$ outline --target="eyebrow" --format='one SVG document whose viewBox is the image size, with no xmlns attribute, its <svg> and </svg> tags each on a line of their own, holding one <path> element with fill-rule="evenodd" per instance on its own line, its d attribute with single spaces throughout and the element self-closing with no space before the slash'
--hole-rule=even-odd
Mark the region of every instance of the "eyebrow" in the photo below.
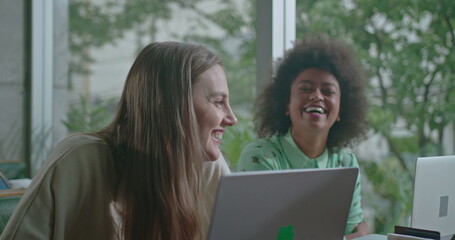
<svg viewBox="0 0 455 240">
<path fill-rule="evenodd" d="M 337 88 L 337 85 L 333 83 L 327 82 L 323 82 L 322 85 L 325 86 L 333 86 Z M 298 83 L 307 83 L 313 85 L 314 85 L 314 82 L 310 80 L 302 80 Z"/>
<path fill-rule="evenodd" d="M 214 91 L 216 92 L 213 92 L 209 94 L 209 98 L 218 97 L 218 96 L 227 97 L 227 94 L 224 92 L 218 91 Z"/>
</svg>

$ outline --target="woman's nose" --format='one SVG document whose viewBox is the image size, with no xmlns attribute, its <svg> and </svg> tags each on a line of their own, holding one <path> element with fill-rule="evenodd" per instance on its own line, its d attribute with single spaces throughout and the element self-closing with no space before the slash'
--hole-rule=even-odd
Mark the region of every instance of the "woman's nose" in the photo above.
<svg viewBox="0 0 455 240">
<path fill-rule="evenodd" d="M 309 100 L 312 101 L 322 101 L 323 97 L 320 91 L 318 90 L 314 90 L 316 91 L 311 92 L 309 96 Z"/>
<path fill-rule="evenodd" d="M 231 108 L 229 108 L 226 115 L 224 119 L 224 124 L 227 126 L 232 126 L 236 124 L 237 123 L 237 119 L 233 112 Z"/>
</svg>

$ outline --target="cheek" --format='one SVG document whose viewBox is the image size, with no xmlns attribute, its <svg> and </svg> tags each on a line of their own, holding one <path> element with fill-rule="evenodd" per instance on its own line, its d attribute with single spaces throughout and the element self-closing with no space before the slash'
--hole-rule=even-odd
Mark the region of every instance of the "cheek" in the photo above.
<svg viewBox="0 0 455 240">
<path fill-rule="evenodd" d="M 296 96 L 296 94 L 295 94 L 291 91 L 288 101 L 287 108 L 290 109 L 295 106 L 300 102 L 300 97 Z"/>
<path fill-rule="evenodd" d="M 341 96 L 338 96 L 335 101 L 336 101 L 336 103 L 339 109 L 341 105 Z"/>
<path fill-rule="evenodd" d="M 209 132 L 209 124 L 208 124 L 206 111 L 205 111 L 202 109 L 195 109 L 197 124 L 199 129 L 199 133 L 201 138 L 201 140 L 206 138 L 207 136 L 207 132 Z"/>
<path fill-rule="evenodd" d="M 291 97 L 288 102 L 287 108 L 291 111 L 294 110 L 300 110 L 300 108 L 306 104 L 305 97 L 302 95 L 299 95 L 295 96 L 291 96 Z"/>
<path fill-rule="evenodd" d="M 212 129 L 215 128 L 220 125 L 222 119 L 217 111 L 215 111 L 212 109 L 205 109 L 200 112 L 200 114 L 197 114 L 197 118 L 199 127 L 202 133 L 207 132 L 211 132 Z"/>
<path fill-rule="evenodd" d="M 333 109 L 338 111 L 337 115 L 338 114 L 340 113 L 341 105 L 341 101 L 339 100 L 341 100 L 338 96 L 338 98 L 333 99 L 333 101 L 331 101 L 331 103 L 333 107 Z"/>
<path fill-rule="evenodd" d="M 200 109 L 195 109 L 195 112 L 197 123 L 200 129 L 203 125 L 203 118 L 204 120 L 202 113 L 204 113 L 198 110 Z"/>
</svg>

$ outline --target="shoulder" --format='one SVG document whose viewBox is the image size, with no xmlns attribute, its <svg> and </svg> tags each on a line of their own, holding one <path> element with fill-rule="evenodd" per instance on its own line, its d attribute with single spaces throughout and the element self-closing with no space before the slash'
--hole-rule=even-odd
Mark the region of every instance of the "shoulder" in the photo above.
<svg viewBox="0 0 455 240">
<path fill-rule="evenodd" d="M 48 189 L 59 192 L 67 192 L 69 186 L 79 190 L 75 192 L 81 193 L 95 185 L 103 185 L 103 188 L 106 189 L 105 183 L 113 179 L 115 171 L 114 170 L 113 156 L 109 146 L 105 141 L 95 136 L 78 134 L 67 137 L 56 146 L 46 162 L 37 173 L 31 184 L 33 191 L 39 191 L 43 189 Z"/>
<path fill-rule="evenodd" d="M 238 166 L 238 170 L 271 170 L 282 169 L 278 165 L 283 161 L 284 157 L 283 150 L 276 137 L 272 137 L 271 139 L 259 139 L 249 144 L 245 147 L 240 155 Z"/>
<path fill-rule="evenodd" d="M 64 156 L 70 153 L 77 153 L 81 152 L 82 153 L 87 152 L 87 154 L 91 154 L 94 151 L 101 151 L 109 149 L 109 145 L 101 139 L 95 136 L 82 134 L 74 135 L 68 137 L 60 142 L 55 148 L 51 155 L 51 158 L 57 156 Z"/>
<path fill-rule="evenodd" d="M 269 139 L 262 138 L 250 143 L 243 149 L 242 154 L 245 154 L 250 153 L 248 154 L 254 153 L 258 154 L 262 153 L 266 153 L 280 150 L 281 148 L 277 140 L 277 137 L 273 137 Z"/>
<path fill-rule="evenodd" d="M 81 168 L 94 169 L 99 168 L 100 160 L 112 158 L 112 154 L 109 145 L 101 139 L 95 136 L 83 134 L 78 134 L 67 137 L 63 140 L 54 148 L 47 161 L 44 165 L 42 171 L 49 171 L 57 168 Z"/>
<path fill-rule="evenodd" d="M 75 134 L 77 135 L 73 135 L 69 136 L 63 140 L 55 147 L 54 152 L 65 152 L 83 149 L 85 148 L 96 147 L 108 147 L 108 144 L 100 138 L 92 135 L 82 134 Z"/>
<path fill-rule="evenodd" d="M 16 239 L 26 239 L 22 236 L 40 236 L 44 239 L 52 236 L 62 240 L 66 234 L 72 234 L 73 239 L 85 234 L 97 234 L 107 228 L 111 231 L 110 220 L 107 205 L 111 200 L 112 188 L 115 181 L 111 181 L 113 174 L 110 149 L 107 143 L 97 137 L 89 135 L 72 135 L 61 141 L 54 149 L 48 160 L 33 178 L 32 183 L 27 189 L 10 220 L 8 226 L 7 234 L 15 235 Z M 96 221 L 99 232 L 93 231 L 82 232 L 79 230 L 92 226 Z M 55 228 L 42 223 L 55 223 L 59 223 L 64 228 Z M 40 216 L 41 222 L 36 222 L 36 216 Z M 79 225 L 74 223 L 79 221 Z"/>
<path fill-rule="evenodd" d="M 246 159 L 250 160 L 250 159 L 259 157 L 260 158 L 266 158 L 271 157 L 275 158 L 279 155 L 281 155 L 282 150 L 280 145 L 276 139 L 276 137 L 274 137 L 270 139 L 259 139 L 255 141 L 248 144 L 241 152 L 239 161 L 243 161 Z"/>
</svg>

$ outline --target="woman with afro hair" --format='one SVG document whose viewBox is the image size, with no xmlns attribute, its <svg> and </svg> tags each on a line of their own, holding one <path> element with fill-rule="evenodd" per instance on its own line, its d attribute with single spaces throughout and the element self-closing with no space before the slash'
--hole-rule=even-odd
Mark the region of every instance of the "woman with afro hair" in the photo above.
<svg viewBox="0 0 455 240">
<path fill-rule="evenodd" d="M 247 145 L 241 154 L 238 166 L 239 171 L 273 170 L 314 168 L 359 167 L 356 156 L 346 149 L 355 139 L 364 135 L 366 128 L 366 122 L 367 102 L 365 92 L 365 79 L 361 68 L 357 63 L 352 49 L 340 42 L 326 37 L 320 36 L 303 39 L 287 52 L 278 65 L 276 76 L 272 81 L 267 84 L 257 100 L 254 118 L 255 127 L 260 139 Z M 369 234 L 368 227 L 364 220 L 361 204 L 360 172 L 355 187 L 354 194 L 345 231 L 345 237 L 349 239 Z"/>
</svg>

